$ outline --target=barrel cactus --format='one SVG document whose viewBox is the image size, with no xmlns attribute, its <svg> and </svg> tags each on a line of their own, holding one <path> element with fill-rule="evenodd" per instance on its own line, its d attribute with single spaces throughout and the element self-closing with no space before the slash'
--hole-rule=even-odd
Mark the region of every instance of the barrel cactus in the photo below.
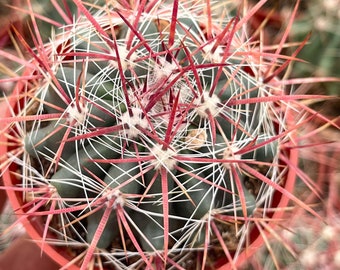
<svg viewBox="0 0 340 270">
<path fill-rule="evenodd" d="M 210 4 L 197 1 L 174 1 L 171 5 L 158 1 L 129 4 L 125 1 L 99 6 L 93 5 L 89 8 L 80 1 L 74 1 L 81 14 L 70 24 L 57 29 L 47 44 L 38 44 L 36 51 L 28 50 L 33 56 L 21 78 L 26 79 L 15 114 L 9 127 L 20 139 L 9 160 L 17 165 L 21 173 L 20 185 L 24 187 L 26 205 L 35 205 L 28 215 L 46 216 L 43 239 L 47 241 L 47 229 L 55 235 L 57 244 L 70 246 L 76 259 L 69 261 L 85 269 L 90 265 L 112 269 L 137 269 L 144 266 L 150 269 L 204 267 L 223 257 L 230 261 L 246 247 L 254 219 L 267 219 L 266 207 L 270 207 L 274 191 L 282 192 L 287 171 L 290 165 L 289 152 L 284 146 L 292 137 L 287 117 L 289 102 L 296 99 L 284 94 L 285 85 L 272 69 L 281 58 L 280 53 L 266 53 L 248 38 L 245 27 L 249 16 L 240 18 L 225 14 L 223 18 L 214 19 L 213 13 L 217 11 Z M 283 194 L 299 202 L 291 194 Z M 256 11 L 258 5 L 249 14 Z"/>
</svg>

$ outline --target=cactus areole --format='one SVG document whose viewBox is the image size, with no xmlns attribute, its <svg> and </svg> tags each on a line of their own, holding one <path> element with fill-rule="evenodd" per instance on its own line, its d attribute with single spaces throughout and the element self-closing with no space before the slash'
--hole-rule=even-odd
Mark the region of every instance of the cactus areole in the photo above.
<svg viewBox="0 0 340 270">
<path fill-rule="evenodd" d="M 295 179 L 296 151 L 285 149 L 283 145 L 295 137 L 289 130 L 289 116 L 282 86 L 279 79 L 264 80 L 262 76 L 274 62 L 262 55 L 260 49 L 248 39 L 241 19 L 227 15 L 222 19 L 213 19 L 206 4 L 189 1 L 168 6 L 157 1 L 156 6 L 128 7 L 124 5 L 86 8 L 80 1 L 75 1 L 82 14 L 74 19 L 74 23 L 59 28 L 49 42 L 35 51 L 12 95 L 7 98 L 6 109 L 2 108 L 4 123 L 1 134 L 2 170 L 6 188 L 14 208 L 31 235 L 55 259 L 66 269 L 196 269 L 211 265 L 229 267 L 237 264 L 237 258 L 247 258 L 262 240 L 253 224 L 280 217 L 289 197 Z"/>
</svg>

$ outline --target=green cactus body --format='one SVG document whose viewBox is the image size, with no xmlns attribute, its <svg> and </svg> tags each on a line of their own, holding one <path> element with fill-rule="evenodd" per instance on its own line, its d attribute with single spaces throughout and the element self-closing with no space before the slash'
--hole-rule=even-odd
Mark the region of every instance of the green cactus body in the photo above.
<svg viewBox="0 0 340 270">
<path fill-rule="evenodd" d="M 59 68 L 55 74 L 55 77 L 58 81 L 61 87 L 67 96 L 73 99 L 75 98 L 76 92 L 78 90 L 80 95 L 82 95 L 98 103 L 98 105 L 104 106 L 105 101 L 112 99 L 111 92 L 113 88 L 113 83 L 109 81 L 101 81 L 99 84 L 100 79 L 90 73 L 82 74 L 82 69 L 73 68 L 65 66 L 65 67 Z M 61 109 L 65 109 L 70 104 L 66 104 L 64 100 L 62 99 L 62 95 L 59 91 L 56 86 L 49 85 L 48 89 L 41 94 L 41 98 L 43 99 L 44 103 L 44 108 L 47 113 L 56 113 L 61 111 L 57 110 L 47 105 L 52 104 L 57 106 Z M 77 85 L 79 79 L 79 88 Z M 103 113 L 103 116 L 107 117 L 107 112 L 105 116 Z M 106 104 L 106 110 L 108 107 Z"/>
<path fill-rule="evenodd" d="M 112 244 L 113 241 L 118 237 L 119 237 L 119 229 L 115 212 L 114 212 L 110 214 L 110 215 L 103 231 L 97 244 L 97 247 L 100 248 L 104 249 L 109 248 Z M 98 230 L 98 225 L 103 215 L 105 210 L 104 209 L 100 209 L 96 212 L 91 214 L 87 219 L 87 230 L 86 239 L 88 243 L 91 243 L 97 230 Z"/>
<path fill-rule="evenodd" d="M 145 185 L 148 193 L 144 193 L 145 197 L 142 202 L 140 206 L 141 212 L 136 212 L 132 214 L 136 221 L 137 226 L 140 228 L 143 234 L 138 237 L 142 247 L 147 251 L 162 250 L 164 249 L 164 217 L 162 199 L 162 183 L 161 174 L 154 170 L 149 170 L 145 175 Z M 171 234 L 178 226 L 178 222 L 170 218 L 169 221 L 169 233 Z M 172 190 L 174 186 L 174 182 L 171 179 L 170 173 L 169 171 L 167 184 L 169 190 Z M 173 210 L 172 203 L 169 203 L 169 215 L 173 214 Z M 167 195 L 171 198 L 171 194 Z M 151 181 L 155 181 L 152 184 Z M 147 238 L 147 242 L 145 238 Z"/>
<path fill-rule="evenodd" d="M 178 180 L 182 183 L 186 190 L 188 194 L 182 194 L 180 198 L 177 199 L 182 202 L 176 204 L 175 210 L 182 216 L 197 219 L 201 219 L 212 210 L 215 206 L 215 202 L 214 191 L 213 182 L 210 184 L 205 172 L 200 170 L 201 164 L 191 163 L 193 164 L 189 164 L 181 165 L 182 169 L 187 170 L 195 175 L 188 175 L 188 173 L 181 173 L 177 175 Z M 208 182 L 203 182 L 201 178 L 202 178 Z"/>
<path fill-rule="evenodd" d="M 244 160 L 245 159 L 250 159 L 258 161 L 270 163 L 273 162 L 273 161 L 276 156 L 277 151 L 278 152 L 278 141 L 274 141 L 257 148 L 254 150 L 243 155 Z M 266 141 L 266 140 L 261 138 L 256 140 L 256 144 L 254 145 L 258 145 Z"/>
<path fill-rule="evenodd" d="M 68 127 L 63 124 L 57 122 L 59 121 L 51 121 L 48 125 L 43 127 L 39 128 L 39 132 L 33 131 L 26 135 L 24 140 L 25 150 L 30 156 L 37 158 L 40 156 L 48 156 L 53 157 L 60 146 L 61 143 L 64 138 L 63 137 L 67 131 Z M 68 156 L 74 152 L 75 146 L 74 142 L 67 142 L 64 146 L 64 148 L 62 156 Z"/>
<path fill-rule="evenodd" d="M 144 185 L 141 178 L 142 173 L 140 172 L 141 166 L 136 162 L 127 162 L 123 163 L 113 164 L 108 171 L 108 175 L 104 179 L 104 181 L 109 187 L 114 188 L 120 187 L 119 190 L 125 194 L 137 194 L 141 193 L 142 189 L 143 189 Z M 124 156 L 121 158 L 124 159 Z M 138 177 L 135 175 L 139 175 Z"/>
<path fill-rule="evenodd" d="M 82 197 L 86 195 L 94 186 L 89 182 L 85 178 L 92 178 L 92 174 L 100 178 L 105 175 L 105 171 L 110 168 L 110 163 L 101 163 L 101 164 L 93 162 L 92 159 L 113 159 L 119 157 L 119 153 L 113 150 L 114 142 L 111 138 L 103 138 L 102 140 L 96 141 L 87 145 L 70 156 L 65 162 L 66 167 L 62 167 L 53 174 L 51 178 L 51 182 L 57 189 L 60 196 L 65 198 Z"/>
</svg>

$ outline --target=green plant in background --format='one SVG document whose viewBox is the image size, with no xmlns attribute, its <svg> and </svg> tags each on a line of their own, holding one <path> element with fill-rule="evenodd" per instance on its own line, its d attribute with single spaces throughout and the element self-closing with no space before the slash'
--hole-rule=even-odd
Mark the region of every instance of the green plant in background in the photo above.
<svg viewBox="0 0 340 270">
<path fill-rule="evenodd" d="M 277 261 L 274 263 L 269 256 L 261 264 L 267 269 L 277 269 L 274 264 L 279 262 L 279 265 L 283 266 L 287 269 L 338 269 L 340 266 L 340 258 L 339 245 L 340 241 L 339 236 L 339 221 L 337 217 L 332 220 L 328 220 L 329 223 L 326 225 L 322 222 L 315 221 L 314 217 L 301 215 L 301 220 L 294 220 L 294 224 L 290 224 L 294 227 L 294 230 L 281 232 L 280 241 L 272 242 L 271 245 L 275 253 L 281 255 L 276 257 Z M 290 250 L 283 245 L 290 246 Z M 306 224 L 311 225 L 306 229 Z M 261 256 L 263 260 L 266 256 Z"/>
<path fill-rule="evenodd" d="M 8 201 L 3 207 L 3 209 L 1 209 L 0 222 L 0 253 L 5 250 L 11 245 L 14 240 L 20 237 L 24 234 L 25 234 L 25 230 L 22 224 L 20 223 L 16 224 L 15 223 L 16 218 L 13 214 L 13 210 Z M 15 226 L 11 228 L 11 227 L 14 223 L 15 225 Z"/>
<path fill-rule="evenodd" d="M 316 218 L 300 209 L 295 209 L 292 215 L 294 218 L 281 224 L 284 229 L 278 229 L 271 233 L 276 236 L 268 240 L 268 248 L 261 248 L 241 269 L 278 269 L 282 268 L 291 270 L 296 269 L 338 269 L 340 266 L 340 246 L 339 197 L 340 185 L 338 167 L 338 159 L 339 143 L 334 142 L 331 146 L 337 149 L 330 151 L 328 155 L 324 155 L 316 154 L 323 160 L 327 160 L 330 164 L 322 165 L 325 169 L 318 171 L 321 175 L 316 183 L 313 183 L 322 195 L 322 200 L 310 194 L 309 190 L 302 188 L 297 192 L 302 199 L 308 203 L 314 204 L 315 208 L 322 217 L 322 220 Z M 324 191 L 320 191 L 320 187 L 324 187 Z"/>
<path fill-rule="evenodd" d="M 300 58 L 308 62 L 308 64 L 295 62 L 293 74 L 295 76 L 331 76 L 340 77 L 340 60 L 339 62 L 340 36 L 339 24 L 340 16 L 339 9 L 340 1 L 336 0 L 326 1 L 327 0 L 317 1 L 306 1 L 305 6 L 305 10 L 301 11 L 300 15 L 296 20 L 292 29 L 291 36 L 293 40 L 302 40 L 311 32 L 312 34 L 308 45 L 303 49 L 299 55 Z M 339 95 L 339 84 L 329 83 L 326 84 L 327 94 L 335 95 Z"/>
<path fill-rule="evenodd" d="M 52 33 L 50 42 L 44 44 L 39 33 L 35 32 L 36 47 L 33 49 L 18 36 L 32 58 L 24 64 L 24 74 L 11 80 L 19 82 L 15 94 L 4 101 L 18 100 L 12 115 L 1 120 L 9 151 L 1 158 L 3 171 L 12 169 L 19 183 L 17 187 L 4 187 L 10 191 L 17 190 L 23 192 L 24 208 L 31 209 L 18 220 L 33 216 L 45 216 L 45 224 L 42 240 L 53 244 L 71 247 L 75 258 L 71 262 L 86 270 L 90 265 L 112 269 L 159 269 L 170 268 L 183 269 L 213 267 L 217 257 L 235 267 L 233 259 L 245 249 L 255 226 L 261 231 L 273 212 L 284 211 L 272 203 L 277 193 L 316 215 L 313 210 L 285 189 L 286 180 L 291 187 L 296 178 L 288 179 L 289 171 L 295 169 L 290 150 L 300 146 L 296 130 L 316 116 L 304 104 L 296 101 L 307 97 L 289 95 L 284 92 L 294 81 L 282 80 L 277 77 L 292 60 L 301 47 L 289 57 L 280 54 L 285 40 L 273 51 L 267 50 L 247 36 L 246 25 L 252 14 L 267 1 L 262 1 L 241 17 L 214 17 L 221 5 L 198 1 L 175 1 L 170 5 L 158 0 L 131 4 L 121 1 L 103 5 L 73 1 L 80 13 L 71 24 L 66 24 Z M 51 231 L 57 239 L 47 238 Z M 326 124 L 331 121 L 320 117 Z M 287 32 L 293 22 L 292 15 Z M 33 16 L 33 28 L 37 26 Z"/>
</svg>

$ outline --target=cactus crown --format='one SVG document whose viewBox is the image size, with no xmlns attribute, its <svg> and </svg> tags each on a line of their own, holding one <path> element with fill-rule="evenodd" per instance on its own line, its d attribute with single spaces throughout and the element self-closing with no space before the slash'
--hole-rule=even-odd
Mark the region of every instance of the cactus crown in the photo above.
<svg viewBox="0 0 340 270">
<path fill-rule="evenodd" d="M 273 76 L 263 77 L 273 65 L 272 55 L 262 56 L 260 50 L 248 38 L 238 17 L 227 17 L 221 21 L 214 20 L 208 7 L 190 0 L 188 4 L 175 2 L 171 8 L 156 1 L 158 5 L 147 4 L 142 7 L 113 6 L 87 11 L 81 2 L 76 4 L 85 15 L 77 17 L 73 24 L 64 26 L 43 48 L 38 49 L 31 74 L 34 80 L 19 114 L 33 121 L 31 125 L 23 125 L 22 156 L 17 164 L 23 164 L 23 183 L 31 187 L 48 187 L 48 193 L 34 192 L 34 200 L 47 196 L 52 200 L 48 203 L 54 218 L 48 219 L 47 226 L 54 224 L 54 233 L 76 245 L 88 248 L 82 265 L 85 266 L 97 251 L 104 263 L 121 268 L 136 267 L 142 263 L 150 267 L 152 263 L 186 267 L 183 262 L 195 252 L 204 252 L 203 261 L 207 260 L 206 254 L 212 243 L 228 257 L 229 251 L 241 252 L 254 212 L 259 207 L 270 204 L 274 189 L 283 178 L 286 169 L 279 164 L 280 142 L 286 138 L 284 111 L 277 108 L 281 103 L 286 106 L 284 99 L 275 98 L 284 94 L 279 81 Z"/>
</svg>

